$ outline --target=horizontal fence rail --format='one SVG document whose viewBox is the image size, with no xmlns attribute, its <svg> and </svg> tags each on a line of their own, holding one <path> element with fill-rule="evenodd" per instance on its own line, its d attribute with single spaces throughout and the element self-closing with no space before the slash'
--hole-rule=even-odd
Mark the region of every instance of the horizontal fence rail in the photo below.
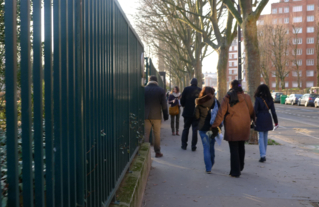
<svg viewBox="0 0 319 207">
<path fill-rule="evenodd" d="M 107 206 L 111 203 L 121 182 L 138 150 L 144 134 L 144 89 L 141 81 L 144 76 L 144 66 L 143 45 L 116 0 L 6 0 L 1 13 L 5 13 L 5 21 L 0 23 L 5 26 L 5 41 L 0 43 L 0 54 L 5 54 L 4 60 L 5 76 L 5 95 L 0 105 L 1 113 L 6 117 L 0 121 L 1 182 L 1 198 L 0 207 L 41 206 L 53 207 L 84 206 L 92 207 Z M 150 68 L 150 75 L 154 69 Z"/>
</svg>

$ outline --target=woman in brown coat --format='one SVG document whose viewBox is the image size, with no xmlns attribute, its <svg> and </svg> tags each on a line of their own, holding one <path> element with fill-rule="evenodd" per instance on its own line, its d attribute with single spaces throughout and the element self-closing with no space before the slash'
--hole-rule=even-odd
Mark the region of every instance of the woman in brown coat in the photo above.
<svg viewBox="0 0 319 207">
<path fill-rule="evenodd" d="M 235 80 L 231 82 L 231 88 L 227 94 L 223 99 L 222 103 L 212 127 L 213 134 L 219 133 L 217 128 L 224 120 L 225 130 L 225 134 L 224 139 L 229 142 L 230 151 L 231 157 L 231 168 L 230 175 L 233 177 L 238 177 L 241 175 L 241 171 L 244 169 L 245 147 L 245 141 L 249 140 L 250 132 L 251 120 L 255 120 L 255 114 L 254 110 L 250 96 L 244 93 L 239 81 Z"/>
</svg>

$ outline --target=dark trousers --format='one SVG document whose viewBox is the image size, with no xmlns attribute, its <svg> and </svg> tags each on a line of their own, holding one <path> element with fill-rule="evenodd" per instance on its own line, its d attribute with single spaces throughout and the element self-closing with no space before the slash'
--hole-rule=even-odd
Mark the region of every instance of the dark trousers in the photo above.
<svg viewBox="0 0 319 207">
<path fill-rule="evenodd" d="M 229 145 L 231 157 L 231 168 L 230 175 L 235 176 L 240 176 L 241 174 L 241 172 L 244 168 L 245 150 L 245 141 L 228 141 Z"/>
<path fill-rule="evenodd" d="M 192 149 L 196 149 L 196 145 L 198 140 L 197 132 L 198 128 L 198 120 L 197 120 L 194 118 L 184 117 L 184 127 L 182 135 L 182 140 L 181 138 L 182 143 L 182 147 L 187 147 L 188 137 L 190 127 L 192 126 Z"/>
<path fill-rule="evenodd" d="M 175 116 L 170 115 L 171 119 L 171 127 L 173 134 L 176 130 L 176 132 L 179 132 L 179 124 L 180 114 L 176 115 L 173 115 Z M 176 122 L 176 126 L 175 124 Z"/>
</svg>

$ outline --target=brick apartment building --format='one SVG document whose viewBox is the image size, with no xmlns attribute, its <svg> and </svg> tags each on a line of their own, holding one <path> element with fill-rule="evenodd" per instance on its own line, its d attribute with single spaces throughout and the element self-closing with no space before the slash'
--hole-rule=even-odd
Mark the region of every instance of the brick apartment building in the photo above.
<svg viewBox="0 0 319 207">
<path fill-rule="evenodd" d="M 287 27 L 287 33 L 294 34 L 292 40 L 292 44 L 297 44 L 298 65 L 300 66 L 301 78 L 301 88 L 308 88 L 316 85 L 316 75 L 317 77 L 316 66 L 317 63 L 315 45 L 318 41 L 316 37 L 317 35 L 317 25 L 319 17 L 319 0 L 282 0 L 278 3 L 273 3 L 271 6 L 271 14 L 267 15 L 263 15 L 259 17 L 258 25 L 270 24 L 275 25 L 281 24 Z M 229 54 L 228 75 L 228 82 L 233 79 L 237 78 L 237 38 L 230 48 Z M 291 61 L 289 65 L 291 72 L 285 80 L 285 88 L 294 88 L 298 87 L 297 78 L 297 73 L 293 71 L 293 64 Z M 273 72 L 276 68 L 272 68 L 269 72 L 269 86 L 273 91 L 276 87 L 276 78 Z M 289 51 L 289 55 L 293 55 L 293 51 Z M 264 81 L 261 77 L 261 84 Z M 297 34 L 295 38 L 295 33 Z"/>
</svg>

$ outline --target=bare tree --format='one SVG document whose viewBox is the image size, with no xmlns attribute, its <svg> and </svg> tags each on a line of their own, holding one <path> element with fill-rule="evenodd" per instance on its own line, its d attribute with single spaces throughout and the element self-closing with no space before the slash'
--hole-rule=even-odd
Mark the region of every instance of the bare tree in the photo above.
<svg viewBox="0 0 319 207">
<path fill-rule="evenodd" d="M 260 54 L 260 71 L 263 78 L 265 82 L 265 84 L 269 85 L 270 81 L 269 83 L 270 76 L 269 78 L 271 67 L 270 47 L 271 37 L 268 33 L 269 29 L 269 25 L 264 25 L 262 26 L 258 26 L 258 39 Z"/>
<path fill-rule="evenodd" d="M 300 28 L 299 28 L 294 25 L 293 26 L 292 38 L 293 36 L 292 43 L 292 62 L 294 70 L 292 71 L 296 72 L 297 76 L 297 82 L 299 90 L 301 87 L 301 75 L 299 58 L 298 56 L 302 54 L 298 51 L 300 50 L 298 47 L 299 43 L 298 36 L 299 31 L 300 33 Z"/>
<path fill-rule="evenodd" d="M 222 22 L 223 18 L 227 12 L 225 10 L 221 0 L 211 0 L 207 1 L 201 0 L 188 1 L 184 1 L 162 0 L 164 2 L 174 7 L 182 17 L 178 16 L 175 16 L 178 20 L 185 23 L 197 32 L 197 35 L 203 37 L 204 43 L 212 47 L 218 54 L 217 73 L 218 71 L 218 98 L 221 99 L 224 97 L 227 91 L 227 69 L 229 48 L 232 42 L 237 34 L 237 25 L 233 23 L 233 17 L 228 11 L 228 15 L 226 19 L 226 23 Z M 209 12 L 204 15 L 205 7 L 209 7 Z M 187 2 L 186 7 L 180 6 L 181 2 Z M 191 18 L 195 18 L 199 24 L 194 24 Z"/>
<path fill-rule="evenodd" d="M 260 84 L 260 70 L 258 69 L 260 66 L 260 57 L 258 44 L 257 29 L 257 21 L 262 11 L 270 0 L 238 0 L 241 11 L 240 13 L 235 7 L 233 0 L 224 0 L 223 2 L 242 28 L 246 55 L 245 60 L 245 68 L 247 72 L 248 86 L 248 91 L 249 95 L 253 98 L 254 92 Z M 253 7 L 257 7 L 254 12 Z"/>
<path fill-rule="evenodd" d="M 288 34 L 287 33 L 287 28 L 281 25 L 276 25 L 278 26 L 268 26 L 269 30 L 267 34 L 271 36 L 270 49 L 270 56 L 272 64 L 275 68 L 275 72 L 277 80 L 277 83 L 280 82 L 281 84 L 281 88 L 285 90 L 285 80 L 288 75 L 289 75 L 290 71 L 289 65 L 290 59 L 289 53 L 290 45 L 290 39 Z M 276 84 L 276 89 L 279 89 L 279 85 L 280 84 Z"/>
<path fill-rule="evenodd" d="M 316 61 L 316 65 L 317 75 L 317 81 L 316 86 L 319 86 L 319 19 L 317 16 L 317 26 L 316 30 L 315 43 Z"/>
</svg>

